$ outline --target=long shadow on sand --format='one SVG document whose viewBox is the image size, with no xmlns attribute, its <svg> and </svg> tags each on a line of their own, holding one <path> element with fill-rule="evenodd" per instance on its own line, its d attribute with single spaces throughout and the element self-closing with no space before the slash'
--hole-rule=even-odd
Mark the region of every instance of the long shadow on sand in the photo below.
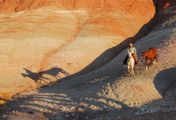
<svg viewBox="0 0 176 120">
<path fill-rule="evenodd" d="M 30 70 L 26 68 L 22 68 L 25 70 L 25 73 L 21 73 L 21 74 L 24 78 L 27 77 L 35 81 L 36 83 L 41 80 L 49 80 L 49 79 L 40 75 L 39 73 L 33 72 Z"/>
<path fill-rule="evenodd" d="M 24 78 L 27 77 L 33 80 L 37 83 L 41 83 L 41 81 L 48 82 L 52 79 L 49 79 L 49 78 L 42 76 L 44 75 L 48 75 L 53 76 L 56 80 L 59 79 L 60 79 L 60 78 L 59 74 L 62 74 L 66 76 L 69 76 L 69 73 L 64 70 L 63 69 L 56 66 L 57 67 L 53 67 L 47 70 L 41 70 L 37 72 L 34 72 L 26 68 L 22 68 L 25 70 L 25 73 L 21 73 L 21 74 Z"/>
<path fill-rule="evenodd" d="M 69 73 L 64 70 L 63 69 L 56 66 L 54 67 L 53 67 L 47 70 L 40 71 L 39 73 L 40 75 L 44 75 L 45 74 L 50 75 L 56 78 L 57 79 L 61 78 L 60 77 L 59 75 L 60 73 L 66 76 L 69 76 Z"/>
</svg>

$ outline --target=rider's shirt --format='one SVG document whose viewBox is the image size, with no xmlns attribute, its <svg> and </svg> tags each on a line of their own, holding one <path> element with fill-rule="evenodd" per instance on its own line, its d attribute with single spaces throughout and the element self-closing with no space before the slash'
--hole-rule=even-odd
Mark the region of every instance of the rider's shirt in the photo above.
<svg viewBox="0 0 176 120">
<path fill-rule="evenodd" d="M 132 48 L 128 48 L 128 56 L 133 56 L 134 59 L 136 64 L 138 63 L 138 62 L 137 58 L 138 60 L 137 55 L 137 51 L 135 47 L 130 47 Z M 128 60 L 128 62 L 129 62 L 129 61 Z"/>
<path fill-rule="evenodd" d="M 136 54 L 137 52 L 135 47 L 132 47 L 128 49 L 128 53 L 132 54 Z"/>
</svg>

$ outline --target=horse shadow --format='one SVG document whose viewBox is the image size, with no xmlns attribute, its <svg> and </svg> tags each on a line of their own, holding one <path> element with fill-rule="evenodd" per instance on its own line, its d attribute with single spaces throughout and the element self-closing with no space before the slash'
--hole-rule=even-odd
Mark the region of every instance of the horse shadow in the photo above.
<svg viewBox="0 0 176 120">
<path fill-rule="evenodd" d="M 40 70 L 41 71 L 37 73 L 41 76 L 44 75 L 50 75 L 54 77 L 56 79 L 62 78 L 59 76 L 60 73 L 67 77 L 68 75 L 69 77 L 69 73 L 64 70 L 63 69 L 56 66 L 57 67 L 53 67 L 47 70 L 42 70 L 44 71 Z"/>
<path fill-rule="evenodd" d="M 69 73 L 64 70 L 63 69 L 56 66 L 57 67 L 53 67 L 47 70 L 43 70 L 43 71 L 41 70 L 37 72 L 33 72 L 30 70 L 26 68 L 23 68 L 24 71 L 25 69 L 25 73 L 21 73 L 21 74 L 24 78 L 27 77 L 33 80 L 37 83 L 41 82 L 40 83 L 42 82 L 40 81 L 49 82 L 47 81 L 51 79 L 48 78 L 43 76 L 44 75 L 50 75 L 54 77 L 55 79 L 59 79 L 62 78 L 58 75 L 61 73 L 65 75 L 66 77 L 69 76 Z"/>
<path fill-rule="evenodd" d="M 36 73 L 37 72 L 32 72 L 32 71 L 26 68 L 23 68 L 24 71 L 25 69 L 25 73 L 21 73 L 21 74 L 25 79 L 27 77 L 35 81 L 35 83 L 37 83 L 42 80 L 50 80 L 48 78 L 44 77 L 40 74 L 38 72 Z"/>
</svg>

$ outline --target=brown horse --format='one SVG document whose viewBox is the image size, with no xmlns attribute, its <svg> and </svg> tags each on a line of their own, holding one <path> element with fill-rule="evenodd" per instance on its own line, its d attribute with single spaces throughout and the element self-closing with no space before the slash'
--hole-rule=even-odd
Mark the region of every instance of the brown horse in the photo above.
<svg viewBox="0 0 176 120">
<path fill-rule="evenodd" d="M 146 59 L 145 60 L 146 65 L 150 65 L 154 63 L 156 59 L 156 61 L 158 61 L 157 56 L 157 48 L 149 48 L 148 50 L 143 52 L 142 54 L 142 58 Z"/>
</svg>

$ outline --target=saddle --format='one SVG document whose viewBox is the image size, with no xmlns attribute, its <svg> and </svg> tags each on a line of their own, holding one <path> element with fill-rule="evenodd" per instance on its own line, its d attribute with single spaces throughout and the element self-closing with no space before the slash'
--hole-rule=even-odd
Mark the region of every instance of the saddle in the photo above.
<svg viewBox="0 0 176 120">
<path fill-rule="evenodd" d="M 138 63 L 137 55 L 136 54 L 132 54 L 133 57 L 135 61 L 136 66 Z"/>
<path fill-rule="evenodd" d="M 138 63 L 137 55 L 136 54 L 132 54 L 133 57 L 135 61 L 135 64 L 139 64 Z M 127 63 L 129 56 L 127 55 L 124 60 L 123 63 L 123 65 L 127 65 Z"/>
</svg>

